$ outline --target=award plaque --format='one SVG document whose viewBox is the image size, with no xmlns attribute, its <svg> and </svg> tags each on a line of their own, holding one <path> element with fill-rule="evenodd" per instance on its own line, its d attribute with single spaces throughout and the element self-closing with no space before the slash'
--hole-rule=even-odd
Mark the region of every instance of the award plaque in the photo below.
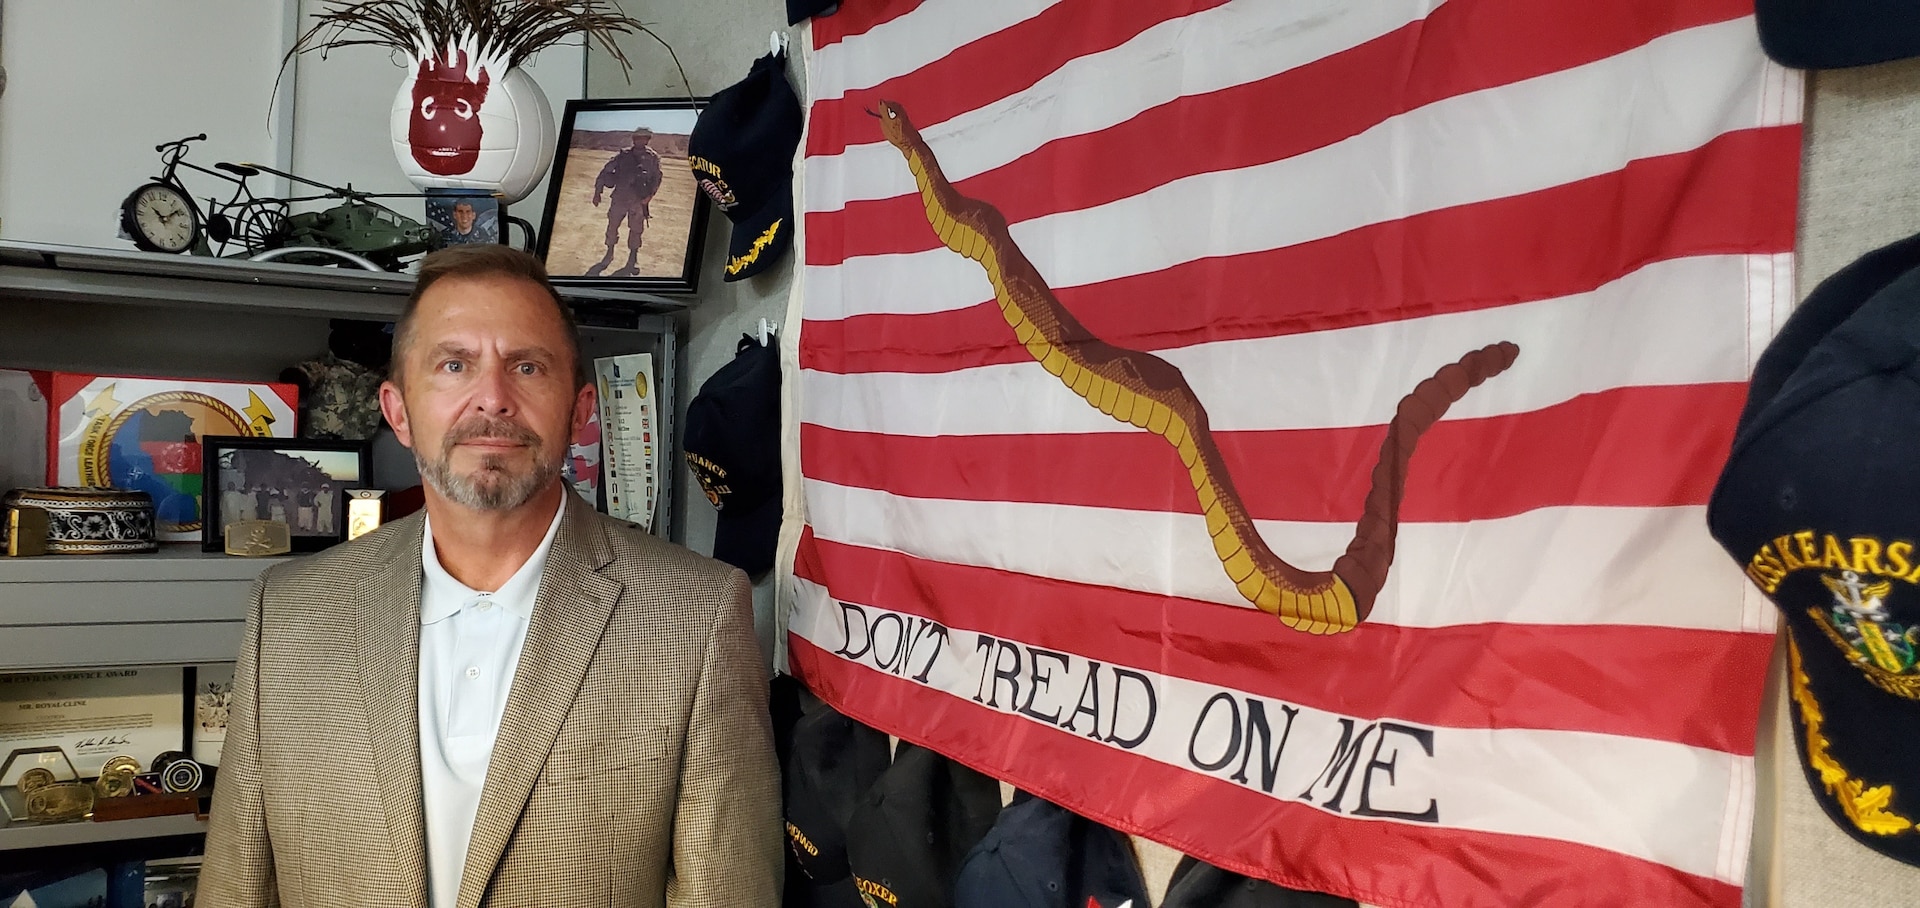
<svg viewBox="0 0 1920 908">
<path fill-rule="evenodd" d="M 298 390 L 293 384 L 133 377 L 54 372 L 47 377 L 50 433 L 48 480 L 63 486 L 115 487 L 147 494 L 148 537 L 163 541 L 202 541 L 203 489 L 212 494 L 219 487 L 203 487 L 202 439 L 207 436 L 247 436 L 291 439 L 295 436 Z"/>
<path fill-rule="evenodd" d="M 351 540 L 378 528 L 383 521 L 384 502 L 380 499 L 385 490 L 373 489 L 349 489 L 347 493 L 347 539 Z"/>
</svg>

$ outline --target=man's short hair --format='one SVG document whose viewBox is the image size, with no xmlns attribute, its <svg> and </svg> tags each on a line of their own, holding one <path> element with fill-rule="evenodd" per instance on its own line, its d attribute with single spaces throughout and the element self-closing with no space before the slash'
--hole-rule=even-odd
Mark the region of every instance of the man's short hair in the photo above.
<svg viewBox="0 0 1920 908">
<path fill-rule="evenodd" d="M 654 135 L 653 131 L 649 128 L 643 127 L 633 131 L 632 136 L 635 138 L 645 138 L 650 140 Z"/>
<path fill-rule="evenodd" d="M 588 384 L 590 380 L 579 346 L 576 321 L 571 310 L 555 289 L 542 262 L 532 255 L 502 244 L 485 243 L 455 246 L 433 252 L 422 259 L 414 287 L 394 327 L 389 377 L 397 385 L 403 385 L 401 374 L 420 299 L 433 284 L 448 278 L 482 278 L 491 277 L 522 280 L 540 286 L 553 302 L 556 314 L 563 325 L 566 351 L 572 356 L 575 389 Z"/>
</svg>

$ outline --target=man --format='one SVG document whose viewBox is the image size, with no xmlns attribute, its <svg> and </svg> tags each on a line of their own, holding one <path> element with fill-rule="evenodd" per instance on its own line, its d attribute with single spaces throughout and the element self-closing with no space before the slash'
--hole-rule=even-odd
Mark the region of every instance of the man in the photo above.
<svg viewBox="0 0 1920 908">
<path fill-rule="evenodd" d="M 484 223 L 471 202 L 464 198 L 455 203 L 451 210 L 452 230 L 442 233 L 445 246 L 455 245 L 499 242 L 496 226 L 490 212 Z"/>
<path fill-rule="evenodd" d="M 628 260 L 614 276 L 631 276 L 637 272 L 637 255 L 641 245 L 646 222 L 650 217 L 650 202 L 661 187 L 663 172 L 659 156 L 649 145 L 654 133 L 649 128 L 639 128 L 632 133 L 630 147 L 615 154 L 603 167 L 596 180 L 592 202 L 596 207 L 602 204 L 602 191 L 610 187 L 613 192 L 608 214 L 605 256 L 586 271 L 588 276 L 598 276 L 612 262 L 622 222 L 627 224 Z"/>
<path fill-rule="evenodd" d="M 199 894 L 202 906 L 335 906 L 759 906 L 775 904 L 782 860 L 778 784 L 745 575 L 596 512 L 560 482 L 560 459 L 594 407 L 570 317 L 535 258 L 501 245 L 475 245 L 430 254 L 395 331 L 391 380 L 381 386 L 382 411 L 420 466 L 427 508 L 353 541 L 267 572 L 255 586 L 239 660 Z"/>
<path fill-rule="evenodd" d="M 323 535 L 332 535 L 335 531 L 335 499 L 330 483 L 322 483 L 315 497 L 315 504 L 317 515 L 316 532 Z"/>
<path fill-rule="evenodd" d="M 314 530 L 317 524 L 315 512 L 316 502 L 314 489 L 310 483 L 303 483 L 300 487 L 295 498 L 297 509 L 296 524 L 294 529 L 303 532 L 310 532 Z"/>
<path fill-rule="evenodd" d="M 230 524 L 241 520 L 253 518 L 250 512 L 251 497 L 239 487 L 238 481 L 230 477 L 225 480 L 221 501 L 221 519 L 223 524 Z"/>
</svg>

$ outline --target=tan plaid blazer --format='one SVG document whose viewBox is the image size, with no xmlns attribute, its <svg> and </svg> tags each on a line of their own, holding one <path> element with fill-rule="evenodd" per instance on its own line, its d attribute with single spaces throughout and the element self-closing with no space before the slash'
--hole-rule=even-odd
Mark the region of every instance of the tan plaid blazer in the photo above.
<svg viewBox="0 0 1920 908">
<path fill-rule="evenodd" d="M 750 586 L 742 573 L 599 514 L 572 496 L 550 553 L 480 801 L 458 900 L 459 908 L 541 906 L 776 906 L 782 863 L 778 779 L 767 714 L 765 672 L 751 624 Z M 352 542 L 270 570 L 256 583 L 239 661 L 197 901 L 204 906 L 426 906 L 427 880 L 417 706 L 422 515 L 414 515 Z"/>
</svg>

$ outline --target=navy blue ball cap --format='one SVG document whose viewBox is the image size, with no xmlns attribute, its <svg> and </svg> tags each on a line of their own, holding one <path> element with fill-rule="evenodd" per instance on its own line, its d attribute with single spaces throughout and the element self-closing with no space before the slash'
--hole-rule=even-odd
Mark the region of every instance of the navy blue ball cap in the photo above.
<svg viewBox="0 0 1920 908">
<path fill-rule="evenodd" d="M 1354 908 L 1358 904 L 1352 899 L 1311 891 L 1291 889 L 1231 872 L 1188 856 L 1183 858 L 1173 873 L 1161 908 Z"/>
<path fill-rule="evenodd" d="M 801 138 L 804 114 L 786 75 L 787 54 L 778 51 L 757 59 L 744 79 L 715 93 L 700 112 L 688 141 L 688 163 L 700 188 L 732 222 L 724 281 L 735 281 L 763 272 L 783 256 L 793 239 L 792 160 Z"/>
<path fill-rule="evenodd" d="M 868 792 L 848 822 L 847 855 L 854 882 L 869 905 L 878 908 L 952 908 L 955 882 L 966 855 L 992 828 L 1001 806 L 999 782 L 933 751 L 902 741 L 894 754 L 893 763 Z"/>
<path fill-rule="evenodd" d="M 780 355 L 776 344 L 762 344 L 743 334 L 735 358 L 713 374 L 688 405 L 682 444 L 685 461 L 712 505 L 718 510 L 712 556 L 757 577 L 773 565 L 783 511 L 780 435 Z"/>
<path fill-rule="evenodd" d="M 1920 7 L 1909 0 L 1757 0 L 1755 11 L 1761 45 L 1767 54 L 1782 65 L 1806 69 L 1831 69 L 1869 65 L 1920 56 Z"/>
<path fill-rule="evenodd" d="M 1780 610 L 1789 635 L 1788 696 L 1796 746 L 1811 792 L 1837 825 L 1863 844 L 1900 861 L 1920 865 L 1920 636 L 1920 472 L 1911 467 L 1920 444 L 1920 237 L 1912 237 L 1867 254 L 1816 287 L 1759 359 L 1729 458 L 1708 503 L 1707 527 L 1753 582 Z"/>
<path fill-rule="evenodd" d="M 983 840 L 967 855 L 956 882 L 954 908 L 1118 908 L 1131 902 L 1131 908 L 1148 908 L 1150 903 L 1129 842 L 1122 834 L 1034 796 L 1005 808 Z"/>
<path fill-rule="evenodd" d="M 1740 419 L 1740 432 L 1749 432 L 1759 410 L 1769 405 L 1816 347 L 1862 307 L 1873 296 L 1920 264 L 1920 233 L 1863 255 L 1817 286 L 1796 309 L 1758 358 Z"/>
<path fill-rule="evenodd" d="M 848 878 L 847 822 L 867 792 L 890 765 L 889 740 L 885 734 L 860 723 L 817 700 L 794 725 L 786 767 L 786 830 L 790 852 L 799 868 L 811 883 L 818 885 L 840 882 L 848 894 L 854 891 Z"/>
</svg>

